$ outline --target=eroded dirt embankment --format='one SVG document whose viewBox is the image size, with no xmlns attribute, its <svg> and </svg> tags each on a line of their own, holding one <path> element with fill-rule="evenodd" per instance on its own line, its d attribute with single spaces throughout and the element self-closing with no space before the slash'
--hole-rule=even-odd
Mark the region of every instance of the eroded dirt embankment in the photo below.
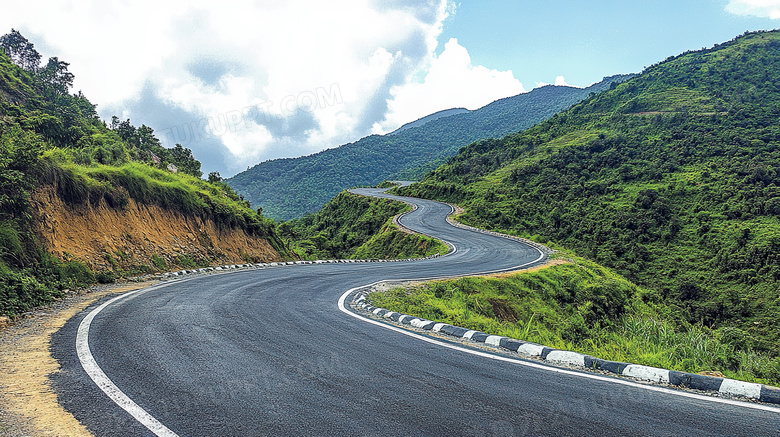
<svg viewBox="0 0 780 437">
<path fill-rule="evenodd" d="M 185 215 L 156 206 L 140 204 L 132 200 L 123 208 L 112 208 L 103 201 L 96 205 L 72 205 L 64 202 L 57 196 L 55 187 L 47 186 L 37 190 L 31 197 L 34 230 L 43 249 L 63 259 L 77 259 L 98 270 L 114 267 L 129 268 L 152 264 L 153 254 L 165 260 L 169 268 L 176 268 L 178 257 L 185 256 L 191 259 L 206 260 L 215 265 L 249 261 L 258 262 L 278 261 L 283 258 L 265 239 L 254 237 L 239 229 L 219 229 L 213 221 Z M 124 292 L 152 284 L 148 282 L 139 284 L 121 284 L 98 287 L 72 295 L 45 308 L 39 308 L 9 327 L 0 326 L 0 435 L 17 437 L 35 435 L 70 436 L 87 436 L 91 435 L 82 425 L 59 405 L 47 377 L 59 370 L 59 365 L 48 350 L 51 335 L 64 325 L 68 320 L 93 302 L 107 295 Z"/>
<path fill-rule="evenodd" d="M 240 229 L 220 229 L 212 220 L 194 216 L 189 216 L 157 206 L 137 203 L 132 198 L 124 208 L 112 208 L 103 200 L 97 205 L 72 205 L 60 200 L 53 186 L 45 186 L 35 191 L 31 200 L 36 233 L 41 243 L 50 253 L 63 259 L 77 259 L 98 270 L 112 267 L 112 263 L 124 268 L 150 264 L 153 254 L 165 260 L 169 266 L 178 265 L 182 255 L 197 260 L 206 260 L 213 265 L 244 262 L 262 262 L 279 261 L 283 257 L 264 239 L 252 236 Z"/>
</svg>

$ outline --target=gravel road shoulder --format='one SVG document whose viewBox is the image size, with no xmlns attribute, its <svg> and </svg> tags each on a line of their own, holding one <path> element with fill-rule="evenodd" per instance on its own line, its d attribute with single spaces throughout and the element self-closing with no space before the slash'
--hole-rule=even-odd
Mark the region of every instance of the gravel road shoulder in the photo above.
<svg viewBox="0 0 780 437">
<path fill-rule="evenodd" d="M 157 282 L 148 281 L 93 287 L 56 302 L 50 306 L 38 308 L 25 315 L 10 327 L 0 328 L 0 435 L 9 437 L 36 436 L 92 436 L 89 432 L 70 414 L 59 405 L 56 395 L 50 386 L 49 375 L 59 371 L 59 363 L 50 355 L 50 336 L 61 328 L 67 321 L 92 303 L 106 296 L 150 286 Z"/>
</svg>

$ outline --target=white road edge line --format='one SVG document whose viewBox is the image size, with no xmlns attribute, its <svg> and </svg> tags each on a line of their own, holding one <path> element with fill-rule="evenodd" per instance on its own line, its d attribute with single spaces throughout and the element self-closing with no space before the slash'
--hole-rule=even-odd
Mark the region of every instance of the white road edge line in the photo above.
<svg viewBox="0 0 780 437">
<path fill-rule="evenodd" d="M 170 282 L 156 286 L 132 291 L 116 297 L 105 302 L 90 312 L 80 323 L 76 337 L 76 352 L 83 369 L 92 380 L 110 399 L 158 437 L 180 437 L 165 426 L 131 399 L 110 380 L 97 363 L 92 354 L 89 345 L 89 332 L 93 319 L 106 307 L 120 300 L 142 293 L 189 280 Z M 540 250 L 540 256 L 534 261 L 506 270 L 511 270 L 537 262 L 543 258 L 544 254 Z M 444 256 L 451 255 L 457 252 L 457 247 L 445 240 L 439 239 L 452 248 L 452 251 Z M 343 302 L 344 296 L 340 298 Z M 355 314 L 345 311 L 349 314 Z"/>
<path fill-rule="evenodd" d="M 478 351 L 439 341 L 395 326 L 369 319 L 346 308 L 345 300 L 354 291 L 362 288 L 369 287 L 385 281 L 378 281 L 371 284 L 355 287 L 347 291 L 339 298 L 338 305 L 339 310 L 362 321 L 376 325 L 435 345 L 491 359 L 513 363 L 542 370 L 606 382 L 619 384 L 652 391 L 706 401 L 753 409 L 773 412 L 777 413 L 780 409 L 771 406 L 711 397 L 660 387 L 588 373 L 579 372 L 551 366 L 500 356 Z M 528 245 L 540 252 L 540 256 L 535 260 L 509 269 L 504 269 L 500 271 L 512 271 L 535 263 L 544 258 L 544 253 L 536 247 Z M 490 271 L 481 273 L 473 273 L 468 276 L 500 272 L 498 271 Z M 440 278 L 421 278 L 415 280 L 423 280 L 444 279 Z M 453 206 L 449 205 L 454 210 Z"/>
<path fill-rule="evenodd" d="M 158 437 L 178 437 L 178 435 L 166 427 L 133 401 L 112 382 L 98 365 L 91 352 L 89 345 L 89 329 L 94 318 L 105 308 L 115 302 L 141 292 L 151 291 L 161 286 L 141 289 L 118 296 L 104 303 L 93 310 L 82 320 L 78 328 L 76 339 L 76 349 L 78 357 L 84 370 L 93 381 L 110 399 Z"/>
<path fill-rule="evenodd" d="M 711 402 L 734 406 L 778 413 L 780 409 L 766 405 L 744 402 L 721 398 L 716 398 L 660 387 L 642 384 L 636 382 L 566 369 L 492 354 L 470 349 L 444 342 L 394 326 L 366 318 L 346 308 L 345 299 L 356 290 L 383 282 L 383 280 L 370 284 L 356 287 L 346 291 L 339 299 L 338 306 L 341 311 L 364 322 L 370 323 L 435 345 L 490 359 L 518 364 L 524 366 L 551 372 L 623 385 L 646 390 Z"/>
<path fill-rule="evenodd" d="M 76 337 L 76 352 L 82 367 L 95 384 L 115 403 L 158 437 L 180 437 L 169 429 L 131 399 L 110 380 L 97 363 L 92 354 L 89 345 L 89 329 L 94 318 L 106 307 L 120 300 L 145 292 L 171 285 L 172 282 L 160 285 L 132 291 L 109 300 L 92 310 L 80 323 Z M 519 364 L 525 366 L 569 375 L 626 385 L 643 389 L 719 403 L 774 412 L 778 412 L 776 408 L 760 405 L 703 396 L 611 378 L 552 367 L 472 350 L 435 340 L 406 330 L 369 319 L 348 310 L 345 305 L 345 298 L 354 291 L 384 281 L 378 281 L 371 284 L 356 287 L 346 291 L 339 299 L 338 306 L 341 311 L 362 321 L 401 333 L 435 345 L 491 359 Z M 470 274 L 475 275 L 515 270 L 540 261 L 545 256 L 540 250 L 540 255 L 536 260 L 508 269 Z M 443 279 L 448 277 L 435 277 L 431 278 L 421 278 L 416 280 Z M 458 248 L 442 239 L 455 250 L 449 254 L 456 252 Z"/>
</svg>

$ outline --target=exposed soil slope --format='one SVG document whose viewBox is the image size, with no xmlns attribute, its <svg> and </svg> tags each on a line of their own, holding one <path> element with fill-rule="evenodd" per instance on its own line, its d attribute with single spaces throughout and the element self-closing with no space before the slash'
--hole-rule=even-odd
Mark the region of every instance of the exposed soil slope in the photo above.
<svg viewBox="0 0 780 437">
<path fill-rule="evenodd" d="M 61 259 L 72 258 L 80 260 L 97 270 L 114 267 L 127 268 L 150 264 L 153 254 L 165 260 L 168 266 L 179 265 L 182 256 L 211 264 L 278 261 L 283 257 L 264 239 L 248 235 L 244 230 L 235 228 L 221 229 L 212 220 L 194 216 L 189 216 L 157 206 L 138 203 L 131 198 L 125 208 L 112 208 L 103 199 L 96 205 L 89 204 L 75 205 L 67 203 L 58 197 L 54 187 L 46 186 L 36 190 L 32 196 L 34 230 L 44 248 Z"/>
</svg>

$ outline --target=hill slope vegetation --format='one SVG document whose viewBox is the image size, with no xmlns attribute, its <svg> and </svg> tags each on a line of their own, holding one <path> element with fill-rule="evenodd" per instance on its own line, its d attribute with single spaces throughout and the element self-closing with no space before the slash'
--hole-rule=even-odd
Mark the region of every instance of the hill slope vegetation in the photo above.
<svg viewBox="0 0 780 437">
<path fill-rule="evenodd" d="M 178 244 L 155 247 L 160 256 L 136 260 L 137 273 L 211 262 L 208 256 L 215 253 L 204 248 L 204 259 L 192 259 L 184 248 L 189 242 L 179 241 L 192 232 L 223 232 L 238 231 L 233 241 L 264 240 L 267 244 L 256 242 L 274 258 L 286 250 L 276 233 L 274 223 L 258 214 L 229 187 L 213 175 L 206 181 L 201 179 L 200 164 L 189 150 L 178 145 L 170 149 L 163 148 L 151 129 L 114 118 L 109 126 L 99 119 L 93 104 L 83 95 L 69 93 L 74 77 L 68 70 L 69 64 L 53 57 L 44 65 L 33 45 L 16 30 L 0 38 L 0 194 L 0 314 L 15 315 L 62 295 L 62 290 L 98 280 L 112 280 L 132 253 L 117 250 L 101 253 L 109 272 L 92 272 L 98 264 L 73 256 L 65 246 L 53 257 L 47 243 L 68 240 L 72 244 L 83 244 L 84 240 L 65 235 L 53 235 L 55 231 L 81 217 L 98 216 L 116 218 L 128 213 L 141 214 L 147 219 L 138 227 L 155 228 L 153 211 L 169 211 L 168 219 L 180 221 L 186 234 L 169 236 Z M 59 216 L 63 208 L 70 208 L 71 215 Z M 202 242 L 218 236 L 200 234 Z M 132 240 L 132 233 L 114 229 Z M 119 221 L 102 225 L 116 228 Z M 49 223 L 42 226 L 42 219 L 49 217 Z M 202 246 L 194 234 L 191 239 Z M 135 244 L 140 247 L 152 239 Z M 107 241 L 105 247 L 112 247 L 113 242 Z"/>
<path fill-rule="evenodd" d="M 297 254 L 304 259 L 385 259 L 422 257 L 437 254 L 444 255 L 450 250 L 444 243 L 423 235 L 403 232 L 392 223 L 392 217 L 410 209 L 409 206 L 399 202 L 387 199 L 370 198 L 346 192 L 342 192 L 323 206 L 321 210 L 314 214 L 308 214 L 302 218 L 283 222 L 279 227 L 280 234 L 290 240 L 290 244 Z"/>
<path fill-rule="evenodd" d="M 356 186 L 375 185 L 385 180 L 400 179 L 418 179 L 456 153 L 463 146 L 480 139 L 501 137 L 530 127 L 539 122 L 595 93 L 608 89 L 612 82 L 623 80 L 629 76 L 614 76 L 584 89 L 569 87 L 546 86 L 524 94 L 499 100 L 479 109 L 432 120 L 417 127 L 413 127 L 382 136 L 373 135 L 352 143 L 304 157 L 266 161 L 228 179 L 227 183 L 254 205 L 262 207 L 268 217 L 284 220 L 300 217 L 309 212 L 314 212 L 342 190 Z"/>
<path fill-rule="evenodd" d="M 586 101 L 520 134 L 472 144 L 421 182 L 399 190 L 403 194 L 450 201 L 465 207 L 463 222 L 558 244 L 611 268 L 638 284 L 656 292 L 646 298 L 670 307 L 672 317 L 709 329 L 717 339 L 738 351 L 756 351 L 778 357 L 780 348 L 780 240 L 780 31 L 747 34 L 707 50 L 685 53 L 648 68 L 642 74 Z"/>
</svg>

